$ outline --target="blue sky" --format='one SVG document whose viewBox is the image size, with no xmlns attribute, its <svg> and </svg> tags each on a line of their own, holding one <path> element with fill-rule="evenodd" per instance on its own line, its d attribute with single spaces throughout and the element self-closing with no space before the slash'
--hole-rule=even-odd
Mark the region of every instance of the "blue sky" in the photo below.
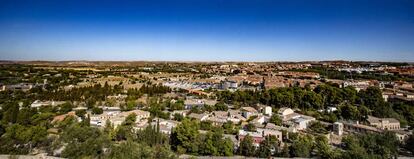
<svg viewBox="0 0 414 159">
<path fill-rule="evenodd" d="M 24 1 L 16 0 L 7 1 L 3 0 L 0 4 L 0 59 L 5 60 L 174 60 L 184 61 L 188 60 L 201 61 L 293 61 L 316 60 L 363 60 L 386 61 L 414 61 L 414 0 L 357 0 L 288 0 L 190 0 L 112 1 L 104 0 L 98 1 L 28 0 Z"/>
</svg>

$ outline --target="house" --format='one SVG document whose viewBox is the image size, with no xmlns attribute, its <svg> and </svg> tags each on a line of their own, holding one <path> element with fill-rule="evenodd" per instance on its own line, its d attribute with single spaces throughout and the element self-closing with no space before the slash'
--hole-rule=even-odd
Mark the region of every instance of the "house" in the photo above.
<svg viewBox="0 0 414 159">
<path fill-rule="evenodd" d="M 280 116 L 284 116 L 289 115 L 295 112 L 290 108 L 284 107 L 282 109 L 281 107 L 278 111 L 278 113 Z"/>
<path fill-rule="evenodd" d="M 116 127 L 122 124 L 128 115 L 135 114 L 136 116 L 136 122 L 140 122 L 142 120 L 146 119 L 150 117 L 150 113 L 146 111 L 138 110 L 130 110 L 132 111 L 122 112 L 109 112 L 105 111 L 103 114 L 95 115 L 91 115 L 90 120 L 90 124 L 96 126 L 100 127 L 105 125 L 107 120 L 110 121 L 113 126 Z"/>
<path fill-rule="evenodd" d="M 259 112 L 267 116 L 271 116 L 273 112 L 272 111 L 272 107 L 270 106 L 259 104 L 257 104 L 257 109 L 258 107 Z"/>
<path fill-rule="evenodd" d="M 268 116 L 272 116 L 272 107 L 268 106 L 265 106 L 263 110 L 263 114 Z"/>
<path fill-rule="evenodd" d="M 282 140 L 282 132 L 277 130 L 268 129 L 256 128 L 258 129 L 254 132 L 247 131 L 243 130 L 239 130 L 238 133 L 237 138 L 238 136 L 238 141 L 240 142 L 248 135 L 252 137 L 253 139 L 253 145 L 257 147 L 259 147 L 260 144 L 264 139 L 265 141 L 265 137 L 271 135 L 276 137 L 281 144 Z"/>
<path fill-rule="evenodd" d="M 329 113 L 330 113 L 334 112 L 338 110 L 336 107 L 329 107 L 325 110 Z"/>
<path fill-rule="evenodd" d="M 33 88 L 37 86 L 32 84 L 26 83 L 19 83 L 21 84 L 7 85 L 3 85 L 1 89 L 0 89 L 1 91 L 12 90 L 12 91 L 21 90 L 25 92 L 28 91 Z M 39 86 L 41 85 L 36 85 Z"/>
<path fill-rule="evenodd" d="M 361 124 L 359 124 L 359 122 L 354 123 L 350 122 L 342 122 L 344 130 L 353 133 L 381 133 L 385 131 L 385 129 L 381 129 L 379 128 Z M 395 133 L 396 137 L 402 142 L 403 142 L 408 138 L 411 133 L 411 132 L 400 130 L 390 130 L 390 131 Z"/>
<path fill-rule="evenodd" d="M 397 119 L 391 118 L 379 118 L 371 116 L 370 117 L 369 115 L 367 120 L 370 125 L 380 129 L 387 130 L 399 130 L 400 128 L 400 123 Z"/>
<path fill-rule="evenodd" d="M 404 95 L 405 97 L 410 99 L 414 99 L 414 93 L 409 92 L 405 92 Z"/>
<path fill-rule="evenodd" d="M 134 113 L 136 116 L 136 120 L 140 120 L 149 118 L 150 116 L 150 112 L 146 111 L 138 110 L 130 110 L 132 111 L 122 112 L 121 115 L 124 115 L 126 117 L 131 114 Z"/>
<path fill-rule="evenodd" d="M 218 126 L 222 125 L 228 121 L 227 118 L 225 118 L 214 116 L 210 116 L 206 118 L 207 121 L 211 121 L 213 125 Z"/>
<path fill-rule="evenodd" d="M 30 106 L 33 108 L 38 108 L 44 106 L 57 106 L 65 103 L 67 102 L 61 101 L 43 101 L 37 100 L 33 102 Z"/>
<path fill-rule="evenodd" d="M 243 117 L 247 118 L 247 119 L 251 116 L 258 115 L 258 111 L 254 108 L 252 107 L 242 107 L 241 110 Z"/>
<path fill-rule="evenodd" d="M 52 123 L 54 123 L 62 121 L 68 116 L 72 116 L 79 121 L 82 120 L 77 116 L 76 115 L 75 111 L 70 111 L 72 112 L 69 112 L 66 114 L 59 115 L 54 117 L 52 121 Z"/>
<path fill-rule="evenodd" d="M 284 107 L 285 108 L 281 108 L 278 110 L 278 114 L 281 118 L 284 125 L 287 125 L 291 127 L 295 127 L 298 130 L 305 130 L 310 122 L 315 120 L 315 118 L 297 113 L 295 113 L 292 109 Z"/>
<path fill-rule="evenodd" d="M 229 110 L 226 112 L 230 115 L 229 116 L 228 120 L 234 123 L 237 123 L 248 120 L 243 116 L 241 111 L 237 110 Z"/>
<path fill-rule="evenodd" d="M 295 126 L 297 130 L 302 130 L 306 129 L 310 122 L 315 121 L 313 120 L 317 120 L 313 117 L 302 115 L 300 117 L 293 119 L 294 126 Z"/>
<path fill-rule="evenodd" d="M 155 127 L 155 126 L 159 125 L 159 128 L 160 132 L 164 133 L 165 134 L 171 134 L 173 128 L 174 128 L 181 122 L 171 120 L 167 120 L 159 118 L 156 118 L 152 120 L 150 124 Z"/>
<path fill-rule="evenodd" d="M 352 80 L 348 81 L 345 81 L 342 85 L 343 88 L 350 86 L 352 86 L 358 91 L 363 90 L 369 87 L 370 85 L 370 81 L 361 81 Z"/>
<path fill-rule="evenodd" d="M 352 122 L 342 122 L 343 124 L 343 129 L 346 131 L 356 133 L 380 133 L 383 131 L 379 129 L 378 128 L 365 125 L 359 124 L 359 122 L 354 123 Z"/>
<path fill-rule="evenodd" d="M 129 95 L 125 95 L 117 94 L 119 95 L 115 95 L 107 96 L 108 99 L 123 100 L 127 98 L 128 96 Z"/>
<path fill-rule="evenodd" d="M 182 115 L 180 116 L 186 117 L 189 112 L 189 110 L 175 110 L 171 112 L 170 115 L 170 119 L 174 118 L 174 115 L 177 114 Z"/>
<path fill-rule="evenodd" d="M 97 106 L 100 108 L 104 111 L 116 111 L 120 112 L 121 111 L 120 107 L 115 107 L 101 106 Z"/>
<path fill-rule="evenodd" d="M 255 119 L 254 119 L 250 122 L 256 124 L 261 124 L 265 123 L 265 117 L 262 115 L 257 116 Z"/>
<path fill-rule="evenodd" d="M 281 117 L 282 121 L 288 121 L 292 119 L 294 119 L 300 117 L 300 114 L 294 112 L 291 108 L 283 107 L 284 108 L 280 108 L 278 111 L 278 115 Z"/>
<path fill-rule="evenodd" d="M 282 137 L 282 131 L 277 130 L 273 129 L 257 128 L 257 132 L 261 132 L 263 136 L 263 137 L 271 135 L 276 137 L 281 144 L 283 138 Z"/>
<path fill-rule="evenodd" d="M 261 142 L 264 140 L 263 134 L 260 132 L 251 132 L 243 130 L 239 130 L 238 133 L 238 137 L 237 135 L 239 143 L 248 135 L 252 137 L 253 139 L 253 145 L 257 147 L 259 147 Z"/>
<path fill-rule="evenodd" d="M 74 111 L 81 110 L 85 110 L 85 112 L 88 108 L 87 107 L 79 106 L 75 108 L 73 108 Z"/>
<path fill-rule="evenodd" d="M 189 118 L 198 119 L 196 120 L 202 121 L 206 120 L 209 116 L 209 114 L 205 113 L 202 114 L 192 113 L 188 115 Z"/>
<path fill-rule="evenodd" d="M 335 107 L 328 107 L 325 109 L 321 109 L 317 111 L 320 112 L 325 112 L 326 110 L 327 113 L 331 113 L 336 111 L 339 110 Z"/>
<path fill-rule="evenodd" d="M 202 99 L 187 99 L 184 101 L 185 109 L 190 109 L 194 107 L 203 107 L 205 105 L 214 105 L 218 102 L 214 100 Z"/>
<path fill-rule="evenodd" d="M 401 130 L 392 130 L 392 132 L 394 132 L 397 137 L 400 141 L 404 143 L 409 137 L 411 134 L 410 132 Z"/>
<path fill-rule="evenodd" d="M 294 127 L 289 127 L 289 128 L 281 126 L 276 125 L 272 123 L 267 123 L 265 127 L 263 128 L 268 129 L 282 131 L 286 131 L 290 133 L 296 133 L 297 131 L 298 130 Z"/>
<path fill-rule="evenodd" d="M 343 123 L 337 122 L 336 121 L 333 125 L 333 132 L 337 135 L 342 136 L 343 134 L 344 127 Z"/>
</svg>

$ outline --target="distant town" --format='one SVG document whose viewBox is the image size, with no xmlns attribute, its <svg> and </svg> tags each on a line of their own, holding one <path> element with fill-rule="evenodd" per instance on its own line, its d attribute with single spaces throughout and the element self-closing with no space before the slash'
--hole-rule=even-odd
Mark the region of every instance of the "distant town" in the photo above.
<svg viewBox="0 0 414 159">
<path fill-rule="evenodd" d="M 0 153 L 0 157 L 33 156 L 52 158 L 132 158 L 198 158 L 242 158 L 246 157 L 261 158 L 283 157 L 316 158 L 407 158 L 414 157 L 414 137 L 411 132 L 414 127 L 414 63 L 330 61 L 300 62 L 195 62 L 97 61 L 0 61 Z"/>
</svg>

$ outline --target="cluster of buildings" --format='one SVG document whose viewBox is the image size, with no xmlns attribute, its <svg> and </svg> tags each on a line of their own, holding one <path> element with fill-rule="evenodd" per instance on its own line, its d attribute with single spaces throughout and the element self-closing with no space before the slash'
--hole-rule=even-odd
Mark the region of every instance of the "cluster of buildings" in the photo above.
<svg viewBox="0 0 414 159">
<path fill-rule="evenodd" d="M 199 68 L 192 65 L 188 66 L 192 73 L 184 73 L 184 70 L 179 73 L 172 73 L 152 72 L 160 69 L 155 65 L 146 66 L 141 69 L 147 72 L 136 72 L 125 69 L 116 70 L 123 76 L 104 76 L 93 73 L 84 76 L 78 84 L 64 87 L 68 90 L 77 87 L 91 86 L 97 84 L 114 86 L 119 85 L 125 90 L 124 94 L 113 95 L 105 98 L 109 101 L 115 101 L 114 107 L 100 107 L 104 110 L 102 114 L 93 114 L 87 110 L 87 114 L 90 118 L 90 125 L 103 128 L 108 120 L 115 127 L 121 125 L 129 115 L 135 114 L 137 119 L 133 126 L 136 130 L 151 126 L 159 125 L 159 130 L 166 134 L 171 134 L 172 129 L 177 126 L 180 122 L 173 120 L 176 113 L 194 120 L 211 122 L 215 126 L 221 126 L 228 123 L 238 124 L 242 127 L 234 134 L 224 135 L 232 139 L 236 146 L 248 135 L 252 137 L 257 147 L 267 135 L 273 135 L 283 144 L 284 135 L 291 133 L 308 133 L 307 130 L 313 122 L 319 122 L 316 118 L 302 114 L 294 109 L 284 107 L 274 111 L 271 106 L 257 105 L 235 109 L 231 105 L 227 111 L 216 111 L 200 113 L 190 113 L 192 108 L 202 108 L 207 105 L 212 106 L 217 104 L 217 100 L 205 98 L 194 98 L 184 95 L 184 106 L 185 110 L 165 111 L 170 113 L 170 119 L 155 118 L 150 120 L 150 112 L 141 110 L 121 111 L 119 105 L 124 104 L 127 98 L 126 91 L 131 88 L 139 88 L 145 83 L 161 84 L 176 90 L 184 90 L 188 93 L 210 97 L 212 89 L 233 91 L 238 90 L 257 90 L 297 86 L 314 88 L 325 82 L 335 83 L 340 87 L 352 86 L 358 91 L 366 89 L 371 86 L 377 86 L 383 90 L 383 97 L 386 101 L 395 100 L 414 101 L 414 90 L 412 82 L 367 80 L 355 80 L 321 79 L 320 73 L 297 71 L 288 71 L 294 69 L 305 69 L 313 67 L 333 68 L 339 71 L 345 71 L 355 73 L 371 72 L 403 75 L 412 77 L 414 73 L 414 67 L 398 67 L 380 66 L 369 64 L 365 66 L 356 66 L 342 61 L 332 62 L 274 63 L 240 63 L 210 64 Z M 340 137 L 349 133 L 381 133 L 385 131 L 393 131 L 402 142 L 407 138 L 410 132 L 402 129 L 398 120 L 393 118 L 380 118 L 369 116 L 365 122 L 341 121 L 333 123 L 325 123 L 332 130 L 327 137 L 332 138 Z M 0 91 L 13 90 L 20 90 L 27 91 L 39 85 L 24 83 L 12 85 L 0 85 Z M 61 101 L 42 101 L 38 100 L 29 105 L 34 108 L 45 106 L 57 106 L 65 103 Z M 79 120 L 74 110 L 69 113 L 57 116 L 53 120 L 53 122 L 61 121 L 68 116 L 72 116 Z M 270 122 L 272 115 L 277 115 L 281 120 L 281 125 L 276 125 Z M 332 112 L 337 111 L 335 107 L 329 107 L 323 111 Z M 255 130 L 247 129 L 247 125 L 255 125 Z M 175 95 L 180 94 L 175 92 L 167 95 Z M 172 66 L 182 67 L 178 63 Z M 87 109 L 78 105 L 78 109 Z M 138 79 L 146 81 L 137 83 Z M 193 74 L 199 71 L 204 74 Z M 173 102 L 178 98 L 174 97 Z M 148 97 L 144 96 L 139 99 Z"/>
<path fill-rule="evenodd" d="M 99 126 L 97 127 L 105 126 L 107 121 L 110 121 L 113 126 L 116 127 L 122 124 L 128 115 L 135 114 L 136 116 L 136 121 L 137 123 L 144 122 L 144 124 L 149 117 L 150 117 L 150 113 L 146 111 L 138 110 L 132 110 L 130 111 L 123 112 L 117 111 L 104 111 L 103 114 L 99 114 L 95 115 L 91 114 L 90 117 L 90 124 L 94 126 Z"/>
<path fill-rule="evenodd" d="M 38 87 L 42 87 L 42 88 L 46 85 L 45 83 L 41 84 L 24 83 L 19 83 L 17 84 L 0 84 L 0 91 L 8 91 L 6 90 L 15 91 L 23 91 L 25 92 L 31 90 L 33 88 Z"/>
<path fill-rule="evenodd" d="M 285 131 L 289 133 L 294 133 L 306 130 L 310 123 L 316 120 L 315 118 L 294 112 L 291 108 L 280 108 L 277 112 L 273 112 L 272 107 L 263 105 L 258 105 L 254 107 L 243 107 L 237 110 L 233 109 L 229 109 L 228 111 L 215 111 L 208 113 L 204 113 L 200 114 L 194 113 L 189 114 L 187 117 L 197 120 L 202 121 L 207 121 L 211 122 L 214 126 L 220 126 L 226 123 L 230 122 L 234 124 L 241 124 L 242 128 L 238 130 L 236 135 L 229 135 L 236 140 L 234 145 L 239 145 L 239 144 L 247 134 L 254 138 L 253 139 L 256 146 L 259 146 L 260 142 L 264 140 L 265 137 L 269 135 L 273 135 L 282 143 L 283 134 L 282 131 Z M 270 123 L 269 121 L 272 115 L 277 115 L 282 121 L 282 125 L 280 126 Z M 254 131 L 250 130 L 250 131 L 245 127 L 249 124 L 253 124 L 256 128 Z"/>
<path fill-rule="evenodd" d="M 404 142 L 409 136 L 412 132 L 407 130 L 400 127 L 400 123 L 397 119 L 393 118 L 379 118 L 372 116 L 368 116 L 368 118 L 365 122 L 353 121 L 339 121 L 334 123 L 333 126 L 333 134 L 341 136 L 347 133 L 382 133 L 385 131 L 389 131 L 394 132 L 397 138 L 402 142 Z"/>
</svg>

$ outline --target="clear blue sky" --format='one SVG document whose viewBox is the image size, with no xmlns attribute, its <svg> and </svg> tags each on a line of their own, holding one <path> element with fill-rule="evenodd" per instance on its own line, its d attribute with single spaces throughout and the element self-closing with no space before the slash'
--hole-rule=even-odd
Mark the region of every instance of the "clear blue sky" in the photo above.
<svg viewBox="0 0 414 159">
<path fill-rule="evenodd" d="M 282 0 L 177 0 L 119 1 L 98 0 L 100 1 L 52 0 L 23 1 L 17 0 L 1 0 L 0 5 L 0 60 L 186 60 L 209 61 L 292 61 L 315 60 L 365 60 L 388 61 L 414 61 L 414 0 L 357 0 Z"/>
</svg>

